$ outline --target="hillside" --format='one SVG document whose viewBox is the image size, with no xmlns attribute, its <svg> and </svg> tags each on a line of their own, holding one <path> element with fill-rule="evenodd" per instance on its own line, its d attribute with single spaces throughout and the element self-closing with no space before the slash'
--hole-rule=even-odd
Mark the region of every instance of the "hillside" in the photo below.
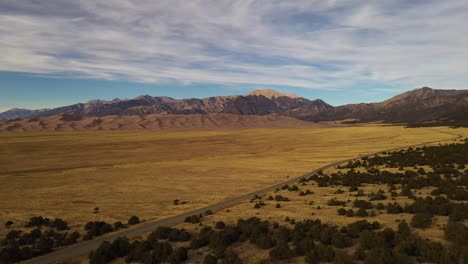
<svg viewBox="0 0 468 264">
<path fill-rule="evenodd" d="M 438 90 L 425 87 L 401 94 L 382 102 L 377 103 L 359 104 L 352 104 L 335 107 L 318 113 L 314 113 L 302 119 L 316 121 L 355 119 L 361 122 L 382 121 L 392 123 L 415 123 L 432 121 L 461 122 L 466 122 L 468 118 L 468 90 Z"/>
<path fill-rule="evenodd" d="M 220 113 L 244 115 L 270 115 L 275 114 L 299 118 L 305 116 L 333 107 L 319 99 L 315 100 L 310 100 L 290 95 L 284 95 L 271 90 L 256 90 L 244 96 L 218 96 L 201 99 L 192 98 L 188 99 L 175 99 L 168 97 L 154 97 L 147 95 L 137 97 L 132 99 L 124 100 L 117 99 L 110 101 L 104 101 L 98 100 L 61 107 L 38 112 L 26 113 L 20 116 L 14 116 L 4 113 L 0 114 L 0 119 L 43 117 L 65 114 L 71 114 L 83 117 L 101 117 L 111 115 L 140 115 L 142 116 L 152 114 L 203 114 Z"/>
<path fill-rule="evenodd" d="M 96 100 L 57 108 L 40 110 L 12 109 L 0 114 L 0 119 L 11 120 L 7 123 L 3 121 L 0 126 L 1 131 L 72 130 L 97 129 L 93 122 L 106 122 L 98 129 L 151 129 L 222 128 L 269 127 L 293 125 L 305 123 L 294 119 L 306 121 L 328 121 L 351 120 L 358 122 L 371 122 L 380 121 L 388 123 L 405 123 L 418 126 L 433 125 L 451 125 L 466 126 L 468 122 L 468 90 L 438 90 L 425 87 L 403 93 L 382 102 L 372 103 L 351 104 L 334 107 L 319 99 L 311 100 L 291 94 L 283 94 L 271 89 L 255 90 L 245 95 L 229 96 L 219 96 L 204 98 L 176 99 L 168 97 L 155 97 L 147 95 L 125 100 L 117 99 L 110 101 Z M 259 117 L 277 115 L 290 118 L 272 117 Z M 10 119 L 30 119 L 29 122 Z M 148 120 L 157 122 L 151 125 Z"/>
<path fill-rule="evenodd" d="M 57 115 L 53 116 L 19 120 L 12 120 L 0 122 L 0 132 L 26 132 L 55 131 L 59 132 L 70 131 L 101 130 L 107 131 L 112 130 L 186 130 L 209 129 L 235 129 L 258 128 L 277 128 L 281 127 L 320 126 L 320 125 L 304 121 L 289 117 L 276 115 L 248 115 L 222 114 L 199 114 L 185 115 L 165 114 L 133 115 L 123 116 L 111 115 L 100 117 L 81 117 L 70 115 Z"/>
</svg>

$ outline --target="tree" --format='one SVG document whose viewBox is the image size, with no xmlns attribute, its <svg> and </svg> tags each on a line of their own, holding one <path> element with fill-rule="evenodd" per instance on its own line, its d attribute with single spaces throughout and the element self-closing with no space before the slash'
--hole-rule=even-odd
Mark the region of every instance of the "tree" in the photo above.
<svg viewBox="0 0 468 264">
<path fill-rule="evenodd" d="M 323 262 L 330 262 L 334 260 L 335 258 L 335 254 L 336 254 L 334 250 L 331 246 L 326 246 L 322 244 L 318 244 L 314 249 L 316 256 L 318 256 L 318 259 Z"/>
<path fill-rule="evenodd" d="M 95 250 L 97 251 L 92 251 L 89 256 L 89 263 L 92 264 L 103 264 L 107 263 L 111 261 L 116 257 L 114 254 L 112 246 L 109 242 L 105 241 Z"/>
<path fill-rule="evenodd" d="M 131 225 L 135 225 L 140 223 L 140 219 L 136 216 L 131 216 L 128 221 L 128 224 Z"/>
<path fill-rule="evenodd" d="M 125 227 L 123 223 L 120 221 L 118 221 L 114 223 L 113 226 L 115 230 L 117 230 Z"/>
<path fill-rule="evenodd" d="M 128 238 L 124 237 L 119 237 L 113 241 L 112 244 L 112 248 L 113 252 L 116 257 L 121 257 L 126 256 L 129 252 L 131 248 L 130 242 L 129 242 Z"/>
<path fill-rule="evenodd" d="M 339 216 L 340 215 L 346 215 L 347 211 L 345 210 L 347 209 L 341 208 L 337 210 Z"/>
<path fill-rule="evenodd" d="M 215 228 L 218 229 L 224 229 L 226 226 L 224 222 L 220 221 L 218 221 L 217 223 L 216 221 Z"/>
<path fill-rule="evenodd" d="M 444 230 L 445 237 L 449 240 L 453 242 L 458 245 L 467 245 L 468 243 L 468 228 L 462 223 L 455 222 L 451 221 L 449 221 Z"/>
<path fill-rule="evenodd" d="M 52 227 L 56 228 L 58 230 L 64 230 L 68 229 L 68 225 L 67 222 L 62 219 L 58 218 L 56 218 L 52 223 Z"/>
<path fill-rule="evenodd" d="M 173 251 L 173 252 L 169 259 L 170 263 L 180 263 L 188 259 L 188 248 L 184 247 L 180 247 Z"/>
<path fill-rule="evenodd" d="M 406 221 L 401 221 L 398 225 L 398 231 L 399 235 L 403 238 L 405 238 L 411 235 L 411 231 L 408 224 L 407 225 Z"/>
<path fill-rule="evenodd" d="M 10 220 L 9 219 L 6 223 L 5 221 L 5 227 L 8 228 L 12 225 L 14 224 L 14 222 Z"/>
<path fill-rule="evenodd" d="M 213 255 L 211 254 L 207 254 L 209 255 L 206 255 L 203 261 L 204 264 L 216 264 L 218 262 L 217 258 Z"/>
<path fill-rule="evenodd" d="M 293 253 L 289 247 L 288 243 L 285 241 L 279 241 L 276 246 L 271 249 L 269 253 L 270 257 L 274 259 L 283 260 L 288 259 L 292 257 Z"/>
<path fill-rule="evenodd" d="M 306 263 L 311 264 L 319 264 L 320 262 L 320 260 L 315 251 L 311 251 L 307 253 L 305 259 Z"/>
<path fill-rule="evenodd" d="M 315 248 L 315 244 L 312 238 L 308 237 L 301 239 L 297 242 L 296 249 L 296 253 L 300 255 L 303 255 L 309 252 Z"/>
<path fill-rule="evenodd" d="M 241 259 L 239 258 L 238 254 L 232 251 L 227 251 L 224 258 L 222 259 L 221 263 L 224 264 L 241 264 L 243 263 Z"/>
<path fill-rule="evenodd" d="M 353 260 L 353 258 L 347 254 L 342 252 L 340 252 L 336 254 L 335 259 L 333 263 L 338 264 L 349 264 L 356 263 Z"/>
<path fill-rule="evenodd" d="M 431 226 L 432 222 L 432 215 L 428 213 L 417 213 L 412 217 L 411 221 L 411 225 L 416 228 L 427 228 Z"/>
<path fill-rule="evenodd" d="M 367 211 L 365 211 L 367 210 L 363 208 L 359 208 L 356 214 L 358 217 L 367 217 L 369 215 Z"/>
</svg>

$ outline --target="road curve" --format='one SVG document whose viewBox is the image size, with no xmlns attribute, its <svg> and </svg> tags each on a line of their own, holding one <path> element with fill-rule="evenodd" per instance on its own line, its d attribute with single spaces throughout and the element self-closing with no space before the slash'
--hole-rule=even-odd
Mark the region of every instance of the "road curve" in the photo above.
<svg viewBox="0 0 468 264">
<path fill-rule="evenodd" d="M 286 184 L 291 184 L 296 183 L 302 178 L 312 176 L 320 170 L 325 170 L 336 166 L 340 164 L 360 158 L 411 147 L 415 147 L 459 139 L 463 137 L 462 135 L 432 129 L 438 132 L 456 136 L 453 138 L 429 142 L 403 147 L 384 150 L 348 159 L 338 161 L 312 171 L 306 174 L 272 186 L 231 199 L 222 202 L 217 204 L 208 206 L 167 218 L 159 220 L 144 222 L 128 229 L 123 230 L 105 235 L 92 240 L 80 242 L 54 251 L 46 255 L 40 256 L 22 262 L 20 263 L 37 264 L 59 263 L 71 258 L 83 256 L 88 254 L 93 250 L 99 247 L 100 244 L 105 241 L 112 241 L 117 238 L 125 236 L 130 238 L 150 232 L 161 226 L 169 226 L 181 223 L 189 216 L 201 214 L 208 210 L 215 212 L 231 207 L 245 200 L 251 199 L 255 195 L 263 195 L 267 193 L 272 192 Z"/>
</svg>

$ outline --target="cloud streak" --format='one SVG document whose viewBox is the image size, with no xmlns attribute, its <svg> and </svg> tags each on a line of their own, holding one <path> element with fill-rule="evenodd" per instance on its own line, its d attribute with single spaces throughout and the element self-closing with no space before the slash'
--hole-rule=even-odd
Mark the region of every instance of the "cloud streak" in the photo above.
<svg viewBox="0 0 468 264">
<path fill-rule="evenodd" d="M 440 88 L 465 88 L 468 83 L 466 62 L 468 58 L 468 28 L 464 26 L 468 13 L 468 5 L 465 0 L 443 1 L 386 1 L 342 1 L 338 0 L 320 1 L 222 1 L 168 1 L 131 1 L 115 0 L 102 2 L 89 0 L 77 1 L 52 0 L 47 2 L 4 0 L 0 5 L 0 70 L 104 79 L 157 83 L 167 82 L 266 85 L 278 85 L 317 89 L 338 89 L 364 81 L 400 84 L 409 87 L 431 85 Z"/>
</svg>

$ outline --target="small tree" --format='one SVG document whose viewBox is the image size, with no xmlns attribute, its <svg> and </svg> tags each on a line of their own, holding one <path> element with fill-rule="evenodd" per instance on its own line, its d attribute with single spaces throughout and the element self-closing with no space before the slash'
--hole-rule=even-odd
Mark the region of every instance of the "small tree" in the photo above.
<svg viewBox="0 0 468 264">
<path fill-rule="evenodd" d="M 184 247 L 181 247 L 177 248 L 173 251 L 171 256 L 169 257 L 170 263 L 180 263 L 188 259 L 188 248 Z"/>
<path fill-rule="evenodd" d="M 457 244 L 458 245 L 467 245 L 468 243 L 468 228 L 462 223 L 455 222 L 451 221 L 449 221 L 444 230 L 445 237 L 449 240 Z"/>
<path fill-rule="evenodd" d="M 414 215 L 411 220 L 411 225 L 416 228 L 427 228 L 431 226 L 432 222 L 432 215 L 431 215 L 427 213 L 418 213 Z"/>
<path fill-rule="evenodd" d="M 271 258 L 275 259 L 282 260 L 288 259 L 292 257 L 293 253 L 289 247 L 288 243 L 285 241 L 279 241 L 277 245 L 271 249 L 269 254 Z"/>
<path fill-rule="evenodd" d="M 367 209 L 361 208 L 359 209 L 358 210 L 356 214 L 358 217 L 366 217 L 368 216 L 368 212 L 365 210 Z"/>
<path fill-rule="evenodd" d="M 130 225 L 135 225 L 140 223 L 140 219 L 136 216 L 133 216 L 129 218 L 128 223 Z"/>
<path fill-rule="evenodd" d="M 218 260 L 217 259 L 214 255 L 210 254 L 209 254 L 207 255 L 206 255 L 203 261 L 204 264 L 217 264 Z"/>
<path fill-rule="evenodd" d="M 222 259 L 221 263 L 224 264 L 239 264 L 243 263 L 238 254 L 232 251 L 227 251 L 224 258 Z"/>
<path fill-rule="evenodd" d="M 216 221 L 215 228 L 218 229 L 224 229 L 226 226 L 224 222 L 220 221 L 218 221 L 217 223 Z"/>
<path fill-rule="evenodd" d="M 10 220 L 9 220 L 5 223 L 5 227 L 8 228 L 12 225 L 14 224 L 14 222 Z"/>
</svg>

